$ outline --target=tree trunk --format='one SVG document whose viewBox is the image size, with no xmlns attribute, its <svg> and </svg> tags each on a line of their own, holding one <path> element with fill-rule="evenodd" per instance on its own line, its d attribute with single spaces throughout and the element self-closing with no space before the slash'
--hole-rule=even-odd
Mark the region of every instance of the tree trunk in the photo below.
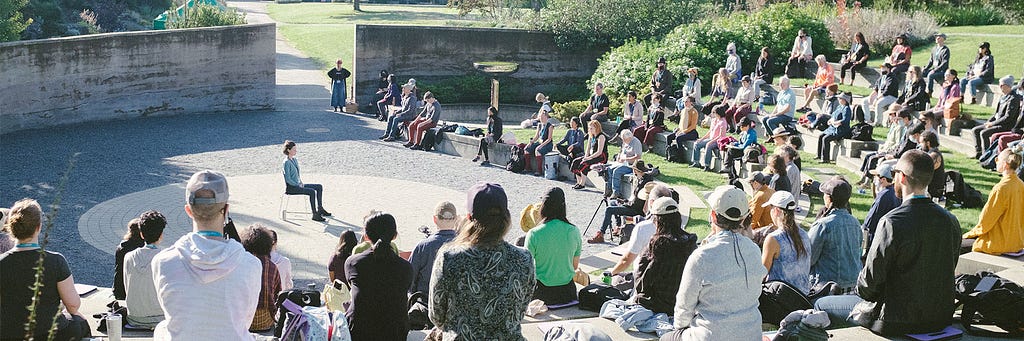
<svg viewBox="0 0 1024 341">
<path fill-rule="evenodd" d="M 361 12 L 360 5 L 360 0 L 352 0 L 353 4 L 353 7 L 354 11 L 359 12 Z"/>
</svg>

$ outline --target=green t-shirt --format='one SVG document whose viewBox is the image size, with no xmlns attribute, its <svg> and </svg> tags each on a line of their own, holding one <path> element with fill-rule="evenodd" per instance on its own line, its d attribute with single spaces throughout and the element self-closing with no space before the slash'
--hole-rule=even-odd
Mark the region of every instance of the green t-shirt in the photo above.
<svg viewBox="0 0 1024 341">
<path fill-rule="evenodd" d="M 368 241 L 364 241 L 354 246 L 352 254 L 354 255 L 370 249 L 373 245 Z M 396 244 L 392 241 L 391 246 L 396 254 L 400 253 L 400 252 Z"/>
<path fill-rule="evenodd" d="M 560 220 L 551 220 L 530 230 L 526 235 L 525 246 L 533 255 L 536 271 L 536 278 L 546 286 L 557 286 L 564 285 L 572 281 L 575 271 L 572 258 L 581 256 L 582 242 L 581 233 L 577 227 Z"/>
</svg>

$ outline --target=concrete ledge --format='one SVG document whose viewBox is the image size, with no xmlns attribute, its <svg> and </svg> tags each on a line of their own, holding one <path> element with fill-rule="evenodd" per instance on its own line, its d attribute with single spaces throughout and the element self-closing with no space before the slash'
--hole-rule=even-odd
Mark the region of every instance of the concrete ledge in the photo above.
<svg viewBox="0 0 1024 341">
<path fill-rule="evenodd" d="M 999 94 L 1000 92 L 998 85 L 994 84 L 987 84 L 978 89 L 979 100 L 979 104 L 994 108 L 998 105 Z M 865 87 L 871 88 L 880 76 L 877 70 L 877 65 L 870 65 L 856 72 L 858 78 L 853 81 L 854 86 Z M 838 75 L 841 66 L 839 63 L 830 63 Z M 942 94 L 937 88 L 932 94 L 933 98 L 938 98 Z M 969 97 L 969 90 L 961 89 L 962 93 L 964 93 L 965 97 Z M 816 66 L 812 66 L 807 69 L 816 71 Z M 935 87 L 941 88 L 941 84 Z"/>
<path fill-rule="evenodd" d="M 861 153 L 864 151 L 877 151 L 879 144 L 877 141 L 863 141 L 848 139 L 844 139 L 837 144 L 839 144 L 838 148 L 841 154 L 853 158 L 860 158 Z"/>
<path fill-rule="evenodd" d="M 974 274 L 980 271 L 984 271 L 999 272 L 1010 269 L 1016 269 L 1019 271 L 1024 271 L 1024 256 L 1013 258 L 1014 257 L 992 255 L 978 252 L 972 252 L 960 255 L 955 272 L 958 274 Z"/>
</svg>

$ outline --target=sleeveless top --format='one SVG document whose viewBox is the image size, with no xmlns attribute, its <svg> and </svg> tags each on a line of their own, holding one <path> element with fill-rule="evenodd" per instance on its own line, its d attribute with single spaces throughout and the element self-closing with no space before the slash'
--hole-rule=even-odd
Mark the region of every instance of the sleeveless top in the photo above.
<svg viewBox="0 0 1024 341">
<path fill-rule="evenodd" d="M 598 137 L 590 137 L 588 141 L 588 144 L 591 151 L 596 150 L 600 147 L 598 144 L 600 142 L 600 138 Z M 607 142 L 604 147 L 605 148 L 600 149 L 602 150 L 601 156 L 606 158 L 607 154 Z"/>
<path fill-rule="evenodd" d="M 767 280 L 782 280 L 792 285 L 806 295 L 809 291 L 810 252 L 811 250 L 810 239 L 807 233 L 802 229 L 798 229 L 806 254 L 798 259 L 793 240 L 781 228 L 769 233 L 768 237 L 773 238 L 780 243 L 780 249 L 779 253 L 768 272 Z"/>
</svg>

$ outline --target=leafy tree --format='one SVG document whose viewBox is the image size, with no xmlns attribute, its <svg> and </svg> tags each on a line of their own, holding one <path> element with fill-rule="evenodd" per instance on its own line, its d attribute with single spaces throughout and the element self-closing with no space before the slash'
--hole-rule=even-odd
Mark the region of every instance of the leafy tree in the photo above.
<svg viewBox="0 0 1024 341">
<path fill-rule="evenodd" d="M 26 4 L 28 0 L 0 0 L 0 41 L 11 41 L 18 40 L 22 31 L 24 31 L 32 21 L 31 19 L 24 20 L 20 11 Z"/>
<path fill-rule="evenodd" d="M 714 5 L 705 0 L 552 0 L 549 6 L 540 12 L 541 16 L 540 29 L 556 33 L 556 41 L 562 48 L 602 48 L 618 46 L 635 37 L 643 39 L 661 37 L 679 25 L 702 18 L 704 14 L 714 11 Z"/>
</svg>

